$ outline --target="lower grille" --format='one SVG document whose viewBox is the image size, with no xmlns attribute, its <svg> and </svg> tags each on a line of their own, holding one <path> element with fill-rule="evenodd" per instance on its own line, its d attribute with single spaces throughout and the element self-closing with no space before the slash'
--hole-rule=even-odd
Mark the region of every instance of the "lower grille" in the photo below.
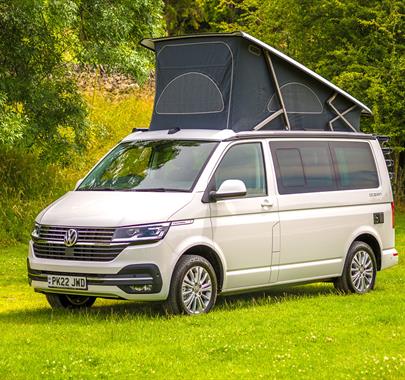
<svg viewBox="0 0 405 380">
<path fill-rule="evenodd" d="M 72 247 L 67 247 L 62 244 L 57 244 L 45 242 L 34 242 L 33 245 L 34 255 L 39 258 L 66 260 L 89 261 L 100 261 L 105 262 L 114 260 L 122 251 L 128 245 L 107 245 L 103 246 L 89 245 L 82 245 L 78 244 Z"/>
</svg>

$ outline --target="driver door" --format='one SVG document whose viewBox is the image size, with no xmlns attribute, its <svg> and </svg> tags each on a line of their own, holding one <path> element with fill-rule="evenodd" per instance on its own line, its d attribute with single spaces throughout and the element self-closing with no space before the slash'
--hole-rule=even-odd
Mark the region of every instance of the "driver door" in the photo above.
<svg viewBox="0 0 405 380">
<path fill-rule="evenodd" d="M 269 283 L 272 251 L 273 228 L 278 222 L 278 214 L 273 207 L 275 197 L 268 194 L 263 146 L 261 142 L 236 143 L 230 147 L 223 156 L 210 183 L 210 190 L 217 190 L 224 181 L 230 179 L 237 179 L 243 181 L 247 190 L 246 196 L 237 198 L 220 200 L 210 203 L 210 210 L 213 232 L 213 239 L 223 252 L 226 261 L 227 269 L 224 284 L 224 291 L 236 289 L 262 286 Z"/>
</svg>

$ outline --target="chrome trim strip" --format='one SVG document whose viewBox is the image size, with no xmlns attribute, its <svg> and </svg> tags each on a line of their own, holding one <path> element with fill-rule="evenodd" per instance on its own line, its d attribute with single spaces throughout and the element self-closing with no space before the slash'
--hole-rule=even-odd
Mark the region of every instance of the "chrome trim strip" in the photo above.
<svg viewBox="0 0 405 380">
<path fill-rule="evenodd" d="M 98 242 L 80 241 L 78 240 L 76 244 L 69 248 L 74 248 L 84 246 L 101 247 L 108 248 L 106 247 L 116 248 L 121 246 L 125 249 L 127 247 L 129 242 L 127 241 L 114 242 L 106 243 Z M 65 247 L 66 247 L 63 241 L 59 240 L 45 240 L 32 237 L 33 242 L 39 244 L 50 244 L 59 245 Z"/>
</svg>

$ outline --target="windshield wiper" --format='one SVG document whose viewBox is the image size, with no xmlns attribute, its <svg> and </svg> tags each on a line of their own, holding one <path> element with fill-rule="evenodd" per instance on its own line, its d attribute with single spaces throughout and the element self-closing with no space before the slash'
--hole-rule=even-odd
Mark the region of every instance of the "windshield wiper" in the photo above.
<svg viewBox="0 0 405 380">
<path fill-rule="evenodd" d="M 188 192 L 188 190 L 181 189 L 163 188 L 143 188 L 139 189 L 135 188 L 136 189 L 132 189 L 132 191 L 139 192 Z"/>
<path fill-rule="evenodd" d="M 115 191 L 119 189 L 108 188 L 106 187 L 99 187 L 93 188 L 89 187 L 91 188 L 80 188 L 76 190 L 79 191 Z"/>
<path fill-rule="evenodd" d="M 80 188 L 75 191 L 116 191 L 137 192 L 190 192 L 187 190 L 182 189 L 162 188 L 146 188 L 136 189 L 138 188 L 132 189 L 131 188 L 127 189 L 123 188 L 123 189 L 118 188 L 97 187 L 93 188 Z"/>
</svg>

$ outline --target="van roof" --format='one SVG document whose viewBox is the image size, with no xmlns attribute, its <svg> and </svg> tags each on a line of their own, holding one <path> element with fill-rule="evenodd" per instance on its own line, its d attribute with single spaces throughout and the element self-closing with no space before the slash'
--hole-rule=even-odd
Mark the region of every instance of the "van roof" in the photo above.
<svg viewBox="0 0 405 380">
<path fill-rule="evenodd" d="M 338 139 L 352 139 L 373 140 L 377 138 L 370 134 L 361 133 L 324 131 L 251 131 L 235 132 L 229 129 L 220 130 L 198 129 L 170 130 L 157 130 L 153 131 L 145 130 L 132 133 L 125 138 L 122 142 L 156 140 L 184 140 L 217 141 L 226 141 L 241 140 L 263 138 L 315 138 Z"/>
</svg>

